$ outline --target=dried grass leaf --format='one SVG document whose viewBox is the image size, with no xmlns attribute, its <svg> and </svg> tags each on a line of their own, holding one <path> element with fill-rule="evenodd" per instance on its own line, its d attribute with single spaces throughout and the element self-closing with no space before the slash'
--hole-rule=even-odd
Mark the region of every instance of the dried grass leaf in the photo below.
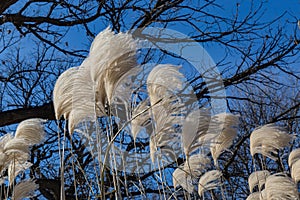
<svg viewBox="0 0 300 200">
<path fill-rule="evenodd" d="M 287 134 L 287 132 L 282 128 L 273 124 L 267 124 L 256 129 L 251 133 L 250 140 L 250 151 L 252 156 L 256 155 L 255 154 L 259 153 L 274 160 L 277 160 L 276 156 L 278 153 L 277 151 L 285 147 L 292 141 L 293 137 L 292 135 Z"/>
<path fill-rule="evenodd" d="M 154 163 L 155 161 L 155 154 L 157 150 L 156 140 L 154 139 L 152 138 L 154 137 L 150 137 L 149 143 L 150 149 L 150 157 L 152 162 Z"/>
</svg>

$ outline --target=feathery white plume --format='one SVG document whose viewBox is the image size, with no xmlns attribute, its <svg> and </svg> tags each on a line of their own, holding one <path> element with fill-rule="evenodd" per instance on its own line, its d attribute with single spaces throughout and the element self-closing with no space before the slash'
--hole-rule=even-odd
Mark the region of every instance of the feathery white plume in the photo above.
<svg viewBox="0 0 300 200">
<path fill-rule="evenodd" d="M 1 137 L 0 138 L 0 150 L 3 150 L 5 145 L 6 145 L 6 143 L 13 139 L 13 136 L 11 134 L 7 134 Z"/>
<path fill-rule="evenodd" d="M 0 152 L 0 172 L 1 174 L 2 170 L 6 169 L 6 167 L 7 167 L 9 162 L 8 157 L 6 153 Z M 3 151 L 2 148 L 1 151 Z"/>
<path fill-rule="evenodd" d="M 38 144 L 42 142 L 45 136 L 44 127 L 42 123 L 46 121 L 41 119 L 35 118 L 31 118 L 33 119 L 28 119 L 21 122 L 18 126 L 15 134 L 15 138 L 20 139 L 24 139 L 27 143 L 29 145 L 33 145 Z"/>
<path fill-rule="evenodd" d="M 277 173 L 269 176 L 268 177 L 265 184 L 265 190 L 267 195 L 267 199 L 278 199 L 295 200 L 299 199 L 298 190 L 296 185 L 292 179 L 285 174 L 281 173 Z"/>
<path fill-rule="evenodd" d="M 291 176 L 295 182 L 296 183 L 298 183 L 300 180 L 300 160 L 297 160 L 291 167 Z"/>
<path fill-rule="evenodd" d="M 105 98 L 104 90 L 96 90 L 95 84 L 92 80 L 88 66 L 89 62 L 88 64 L 85 60 L 82 65 L 79 67 L 78 71 L 75 76 L 76 81 L 73 84 L 72 108 L 72 109 L 69 115 L 69 132 L 72 133 L 75 127 L 80 123 L 86 120 L 91 121 L 95 121 L 97 116 L 104 116 L 105 114 L 104 104 L 96 99 L 101 97 Z"/>
<path fill-rule="evenodd" d="M 164 107 L 160 105 L 161 106 L 155 105 L 155 109 L 151 109 L 152 113 L 156 117 L 152 117 L 155 119 L 155 127 L 154 131 L 151 136 L 150 145 L 154 148 L 150 148 L 150 157 L 154 158 L 154 155 L 158 147 L 169 146 L 173 144 L 181 142 L 180 141 L 179 132 L 176 132 L 176 130 L 174 127 L 175 124 L 179 124 L 181 119 L 180 117 L 176 116 L 172 116 L 172 114 L 170 114 L 170 110 L 168 110 L 164 109 Z"/>
<path fill-rule="evenodd" d="M 182 141 L 185 155 L 187 156 L 191 153 L 198 148 L 207 144 L 209 145 L 209 141 L 210 142 L 212 138 L 207 135 L 207 131 L 209 126 L 210 120 L 210 114 L 208 110 L 206 109 L 198 109 L 200 110 L 191 111 L 193 112 L 189 113 L 185 120 L 183 124 Z M 216 134 L 213 135 L 217 136 Z"/>
<path fill-rule="evenodd" d="M 255 192 L 253 193 L 252 193 L 248 196 L 246 200 L 260 200 L 261 194 L 261 192 Z"/>
<path fill-rule="evenodd" d="M 131 69 L 133 69 L 137 66 L 136 62 L 135 51 L 131 52 L 128 52 L 115 59 L 105 71 L 103 80 L 104 82 L 107 99 L 110 106 L 112 104 L 113 96 L 119 94 L 115 94 L 116 89 L 121 82 L 129 76 L 130 76 L 136 71 Z"/>
<path fill-rule="evenodd" d="M 59 78 L 56 84 L 53 95 L 54 97 L 54 104 L 57 120 L 61 115 L 65 115 L 65 119 L 69 119 L 69 132 L 72 133 L 75 127 L 80 123 L 86 120 L 91 121 L 95 120 L 97 116 L 105 116 L 105 106 L 107 102 L 111 106 L 116 89 L 120 83 L 128 77 L 132 75 L 135 70 L 131 70 L 136 68 L 136 43 L 130 34 L 124 33 L 115 34 L 109 27 L 96 36 L 91 46 L 89 56 L 84 61 L 79 68 L 73 68 L 62 74 Z"/>
<path fill-rule="evenodd" d="M 12 160 L 8 168 L 8 179 L 10 184 L 12 184 L 16 176 L 21 172 L 27 169 L 32 166 L 32 163 L 24 161 L 22 162 L 20 162 L 17 160 L 13 161 Z"/>
<path fill-rule="evenodd" d="M 34 197 L 34 191 L 38 189 L 38 184 L 37 184 L 32 180 L 26 180 L 28 181 L 23 181 L 19 183 L 14 187 L 13 194 L 13 200 L 24 200 L 22 199 L 26 198 Z"/>
<path fill-rule="evenodd" d="M 249 178 L 248 179 L 249 188 L 251 193 L 253 192 L 253 188 L 258 185 L 259 191 L 261 191 L 262 187 L 265 183 L 267 178 L 270 174 L 270 172 L 266 170 L 261 170 L 263 171 L 256 171 L 250 174 Z"/>
<path fill-rule="evenodd" d="M 132 110 L 132 118 L 133 118 L 131 122 L 131 133 L 134 139 L 135 140 L 142 127 L 145 127 L 148 123 L 149 125 L 149 120 L 150 116 L 148 108 L 148 100 L 143 100 L 145 101 L 140 102 L 138 106 Z"/>
<path fill-rule="evenodd" d="M 198 177 L 208 168 L 211 163 L 211 162 L 210 158 L 203 154 L 195 154 L 193 155 L 188 157 L 184 164 L 183 170 L 189 174 L 193 177 Z"/>
<path fill-rule="evenodd" d="M 76 74 L 78 70 L 78 67 L 74 67 L 68 69 L 59 76 L 55 84 L 53 92 L 53 102 L 55 113 L 56 119 L 61 119 L 59 118 L 63 115 L 65 119 L 68 119 L 70 113 L 72 109 L 72 107 L 73 85 Z"/>
<path fill-rule="evenodd" d="M 291 176 L 297 184 L 299 182 L 300 178 L 300 148 L 296 148 L 298 149 L 295 149 L 291 152 L 290 152 L 288 160 L 288 162 L 291 172 Z"/>
<path fill-rule="evenodd" d="M 267 124 L 256 129 L 251 133 L 250 140 L 250 151 L 252 156 L 256 155 L 255 154 L 259 153 L 274 160 L 276 160 L 277 151 L 282 148 L 286 147 L 293 138 L 293 136 L 288 134 L 287 133 L 284 129 L 274 124 Z"/>
<path fill-rule="evenodd" d="M 130 54 L 132 53 L 135 54 L 137 48 L 135 41 L 130 34 L 126 33 L 120 33 L 116 34 L 108 27 L 97 35 L 91 45 L 90 52 L 88 58 L 91 58 L 91 72 L 92 78 L 95 82 L 111 64 L 116 64 L 112 61 L 115 61 L 126 54 L 131 58 Z M 128 61 L 130 60 L 125 59 Z"/>
<path fill-rule="evenodd" d="M 268 200 L 267 197 L 267 189 L 266 191 L 265 189 L 261 191 L 260 200 Z"/>
<path fill-rule="evenodd" d="M 182 104 L 178 98 L 175 94 L 183 87 L 183 75 L 178 71 L 179 69 L 178 67 L 170 65 L 156 65 L 149 74 L 147 80 L 147 88 L 150 100 L 151 109 L 150 110 L 153 121 L 155 125 L 154 133 L 152 133 L 150 143 L 155 143 L 149 145 L 154 148 L 150 148 L 150 157 L 154 157 L 155 152 L 152 151 L 157 149 L 157 147 L 168 145 L 174 142 L 179 142 L 176 136 L 176 132 L 174 128 L 174 124 L 181 124 L 182 118 L 181 112 Z"/>
<path fill-rule="evenodd" d="M 13 157 L 20 157 L 21 154 L 27 154 L 29 153 L 29 149 L 30 145 L 27 142 L 27 141 L 22 138 L 13 138 L 13 139 L 6 143 L 5 147 L 4 145 L 4 150 L 5 154 L 9 155 Z"/>
<path fill-rule="evenodd" d="M 191 175 L 187 173 L 182 169 L 181 168 L 177 168 L 173 173 L 172 175 L 173 177 L 173 184 L 175 189 L 178 186 L 180 186 L 188 192 L 191 193 L 195 190 L 195 188 L 193 184 L 193 179 Z"/>
<path fill-rule="evenodd" d="M 0 167 L 1 171 L 8 168 L 8 176 L 10 184 L 11 184 L 19 172 L 31 166 L 30 162 L 26 162 L 29 156 L 29 146 L 41 143 L 45 136 L 43 125 L 44 120 L 36 118 L 32 119 L 28 119 L 21 122 L 18 126 L 14 138 L 9 134 L 1 138 L 0 145 L 0 153 L 1 163 L 2 163 Z"/>
<path fill-rule="evenodd" d="M 14 138 L 11 134 L 7 134 L 0 138 L 0 173 L 7 169 L 8 177 L 3 177 L 1 180 L 3 181 L 8 178 L 9 185 L 13 184 L 16 177 L 19 173 L 33 165 L 27 161 L 29 157 L 29 150 L 30 146 L 41 143 L 44 138 L 45 134 L 43 128 L 43 123 L 45 120 L 34 118 L 32 119 L 24 120 L 18 125 Z M 13 199 L 22 199 L 26 197 L 22 194 L 29 194 L 27 189 L 30 189 L 30 183 L 26 186 L 21 184 L 16 185 L 13 192 Z"/>
<path fill-rule="evenodd" d="M 297 148 L 290 152 L 288 160 L 288 164 L 290 168 L 296 161 L 300 160 L 300 148 Z"/>
<path fill-rule="evenodd" d="M 27 141 L 25 139 L 21 138 L 13 138 L 11 134 L 7 134 L 1 138 L 0 145 L 0 172 L 2 172 L 11 166 L 12 163 L 23 163 L 27 161 L 29 157 L 29 145 Z M 10 177 L 10 168 L 8 171 L 10 180 L 14 179 Z"/>
<path fill-rule="evenodd" d="M 141 68 L 139 67 L 134 67 L 136 68 L 132 68 L 121 77 L 117 83 L 112 94 L 112 102 L 110 105 L 111 112 L 121 120 L 125 121 L 129 121 L 132 116 L 133 118 L 134 116 L 133 112 L 131 117 L 130 115 L 130 113 L 134 111 L 132 108 L 133 98 L 132 99 L 133 93 L 139 85 L 138 86 L 135 82 L 139 73 L 141 72 Z"/>
<path fill-rule="evenodd" d="M 239 116 L 228 113 L 221 113 L 212 117 L 212 118 L 208 132 L 210 132 L 207 134 L 218 134 L 218 135 L 211 145 L 211 150 L 212 156 L 214 160 L 214 163 L 217 164 L 217 160 L 218 158 L 222 153 L 224 151 L 229 148 L 232 144 L 237 134 L 237 129 L 239 118 Z"/>
<path fill-rule="evenodd" d="M 11 134 L 7 134 L 1 137 L 0 138 L 0 173 L 7 168 L 8 165 L 10 161 L 9 156 L 5 151 L 4 148 L 7 143 L 13 138 Z"/>
<path fill-rule="evenodd" d="M 129 33 L 121 33 L 115 34 L 109 27 L 97 35 L 92 44 L 90 49 L 90 53 L 88 59 L 90 64 L 89 65 L 91 75 L 94 82 L 97 83 L 97 90 L 101 90 L 104 88 L 107 101 L 110 105 L 112 103 L 112 99 L 114 92 L 121 80 L 122 80 L 129 75 L 131 75 L 127 73 L 132 69 L 136 67 L 136 42 Z"/>
<path fill-rule="evenodd" d="M 211 170 L 202 175 L 200 178 L 198 186 L 198 193 L 200 197 L 203 196 L 204 192 L 207 191 L 212 190 L 217 188 L 221 185 L 221 181 L 220 179 L 222 175 L 221 171 L 217 170 Z"/>
<path fill-rule="evenodd" d="M 178 71 L 180 67 L 166 64 L 162 64 L 154 67 L 149 74 L 147 80 L 147 87 L 150 99 L 150 102 L 152 106 L 154 105 L 163 99 L 167 99 L 173 97 L 175 92 L 177 92 L 182 89 L 183 85 L 183 78 L 184 78 L 183 74 Z"/>
</svg>

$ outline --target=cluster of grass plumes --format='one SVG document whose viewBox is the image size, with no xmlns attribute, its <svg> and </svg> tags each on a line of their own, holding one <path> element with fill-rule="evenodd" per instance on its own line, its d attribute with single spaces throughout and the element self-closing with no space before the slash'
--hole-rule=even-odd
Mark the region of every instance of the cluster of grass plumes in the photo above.
<svg viewBox="0 0 300 200">
<path fill-rule="evenodd" d="M 60 76 L 56 82 L 53 93 L 53 100 L 57 120 L 62 116 L 69 121 L 69 132 L 72 133 L 77 125 L 81 122 L 88 119 L 93 121 L 97 117 L 107 116 L 108 114 L 106 107 L 112 105 L 115 97 L 117 88 L 124 79 L 134 73 L 136 69 L 136 60 L 135 56 L 136 50 L 136 43 L 130 34 L 123 33 L 115 34 L 109 28 L 97 35 L 97 36 L 91 46 L 89 55 L 79 67 L 71 68 L 66 71 Z"/>
<path fill-rule="evenodd" d="M 185 76 L 180 71 L 180 67 L 168 64 L 161 64 L 154 67 L 144 81 L 146 85 L 144 91 L 148 96 L 138 101 L 134 101 L 133 93 L 137 88 L 124 87 L 124 82 L 128 81 L 128 77 L 136 75 L 140 70 L 135 57 L 137 43 L 130 34 L 124 33 L 114 34 L 109 28 L 97 35 L 91 46 L 89 55 L 79 67 L 71 68 L 64 72 L 58 79 L 55 85 L 53 96 L 54 106 L 57 120 L 62 116 L 68 121 L 68 129 L 71 134 L 80 123 L 91 122 L 97 123 L 97 117 L 117 117 L 121 118 L 118 112 L 113 112 L 114 104 L 117 98 L 118 105 L 122 104 L 125 109 L 121 110 L 125 116 L 125 122 L 119 126 L 121 130 L 116 133 L 109 133 L 106 150 L 97 152 L 97 155 L 105 154 L 102 163 L 107 163 L 107 156 L 116 154 L 116 147 L 112 148 L 114 140 L 121 131 L 129 127 L 129 133 L 133 138 L 135 144 L 139 132 L 147 132 L 149 140 L 149 158 L 143 158 L 148 162 L 158 166 L 159 170 L 163 170 L 163 166 L 160 166 L 162 159 L 171 162 L 175 162 L 179 153 L 187 159 L 185 163 L 178 167 L 173 174 L 174 185 L 181 186 L 190 192 L 194 191 L 194 180 L 199 180 L 199 195 L 203 195 L 207 188 L 214 189 L 220 183 L 222 173 L 217 169 L 210 171 L 212 164 L 208 154 L 210 152 L 216 166 L 218 157 L 230 147 L 237 133 L 238 116 L 228 113 L 222 113 L 212 116 L 209 109 L 200 108 L 190 105 L 197 104 L 197 99 L 187 95 L 183 98 L 179 95 L 186 86 Z M 209 181 L 199 178 L 205 171 Z M 103 171 L 100 185 L 103 184 Z M 118 188 L 117 180 L 114 188 Z M 77 131 L 86 135 L 84 131 Z M 124 162 L 124 169 L 128 163 Z M 104 169 L 104 164 L 100 168 Z M 100 190 L 105 189 L 101 186 Z"/>
<path fill-rule="evenodd" d="M 6 198 L 8 198 L 10 187 L 13 191 L 13 199 L 21 199 L 32 196 L 34 193 L 32 192 L 38 188 L 38 186 L 33 180 L 29 180 L 20 182 L 15 185 L 15 178 L 22 172 L 33 165 L 28 161 L 30 154 L 30 148 L 34 145 L 38 144 L 42 142 L 45 136 L 43 124 L 44 120 L 33 118 L 34 119 L 23 120 L 18 126 L 14 136 L 11 134 L 6 134 L 0 138 L 0 165 L 1 181 L 2 183 L 8 181 L 9 186 L 7 190 Z M 3 175 L 7 172 L 8 176 Z"/>
<path fill-rule="evenodd" d="M 222 169 L 219 165 L 219 158 L 225 151 L 229 152 L 238 132 L 239 115 L 221 112 L 213 115 L 208 105 L 199 108 L 198 99 L 194 99 L 183 89 L 187 87 L 185 77 L 180 71 L 180 67 L 168 64 L 159 64 L 152 69 L 144 81 L 145 85 L 134 88 L 128 78 L 139 75 L 140 70 L 136 60 L 136 42 L 129 33 L 114 34 L 110 29 L 106 29 L 97 36 L 92 44 L 89 55 L 79 67 L 69 69 L 60 76 L 56 82 L 53 94 L 54 106 L 57 120 L 63 116 L 68 122 L 68 129 L 70 133 L 76 131 L 90 139 L 89 133 L 75 128 L 86 122 L 96 124 L 96 143 L 98 166 L 94 169 L 99 169 L 100 173 L 95 170 L 95 178 L 98 183 L 100 196 L 104 199 L 106 194 L 112 191 L 105 191 L 105 172 L 112 174 L 113 187 L 118 195 L 122 193 L 121 188 L 125 188 L 127 194 L 127 182 L 122 180 L 118 176 L 118 170 L 122 172 L 133 169 L 139 178 L 139 168 L 150 170 L 154 165 L 157 169 L 156 178 L 165 185 L 168 178 L 164 173 L 164 163 L 176 163 L 178 156 L 184 160 L 172 171 L 173 187 L 168 188 L 168 193 L 162 188 L 161 197 L 176 197 L 177 192 L 186 196 L 192 195 L 204 198 L 216 198 L 213 190 L 220 194 L 217 198 L 226 199 L 226 188 Z M 297 199 L 296 185 L 300 178 L 299 173 L 299 151 L 295 151 L 290 155 L 289 163 L 292 173 L 292 177 L 284 173 L 276 174 L 264 170 L 260 171 L 256 170 L 249 178 L 250 195 L 249 199 L 266 198 L 274 198 Z M 282 128 L 271 123 L 254 130 L 250 138 L 250 153 L 253 158 L 257 153 L 272 160 L 277 160 L 278 151 L 284 148 L 293 140 L 293 136 L 285 132 Z M 124 131 L 131 136 L 134 148 L 138 137 L 141 132 L 146 135 L 148 147 L 147 157 L 131 157 L 126 154 L 126 158 L 133 158 L 130 162 L 126 160 L 121 148 L 123 144 L 114 147 L 114 140 Z M 107 117 L 104 131 L 100 130 L 97 120 L 101 117 Z M 119 118 L 118 131 L 113 131 L 113 121 Z M 143 88 L 143 95 L 138 96 L 139 100 L 135 101 L 139 88 Z M 132 167 L 133 164 L 142 165 L 152 163 L 149 168 L 140 166 Z M 142 193 L 143 185 L 139 181 L 139 185 L 135 187 Z M 253 191 L 256 187 L 260 191 Z M 111 168 L 106 166 L 109 162 Z"/>
<path fill-rule="evenodd" d="M 180 186 L 191 194 L 197 192 L 198 187 L 198 195 L 204 198 L 204 193 L 211 190 L 218 189 L 222 192 L 220 197 L 224 197 L 224 191 L 222 191 L 222 171 L 220 171 L 217 160 L 219 156 L 231 146 L 237 134 L 237 131 L 239 116 L 228 113 L 222 113 L 212 116 L 205 110 L 198 110 L 200 111 L 190 113 L 187 117 L 183 127 L 183 144 L 187 160 L 173 172 L 173 181 L 174 187 Z M 191 126 L 194 130 L 191 133 Z"/>
<path fill-rule="evenodd" d="M 276 199 L 299 199 L 299 195 L 297 185 L 300 179 L 299 174 L 300 152 L 298 148 L 289 153 L 288 163 L 290 168 L 291 174 L 284 172 L 272 172 L 265 169 L 263 170 L 256 170 L 250 175 L 248 180 L 250 193 L 247 199 L 250 200 L 259 199 L 263 200 Z M 187 160 L 184 164 L 175 170 L 173 174 L 173 181 L 174 187 L 181 186 L 186 191 L 191 194 L 196 192 L 197 186 L 199 196 L 204 198 L 204 192 L 212 190 L 218 190 L 221 194 L 222 199 L 226 199 L 223 188 L 222 176 L 222 172 L 218 170 L 217 159 L 212 150 L 210 153 L 214 161 L 214 165 L 213 166 L 207 154 L 197 155 L 191 155 L 191 160 Z M 289 145 L 295 136 L 289 134 L 281 127 L 274 124 L 268 124 L 255 129 L 250 136 L 250 151 L 254 161 L 255 161 L 254 155 L 259 154 L 266 158 L 273 160 L 278 160 L 278 151 L 283 149 Z M 227 139 L 223 133 L 222 137 L 218 136 L 216 140 L 210 140 L 209 144 L 213 147 L 224 143 Z M 236 120 L 226 123 L 221 123 L 225 125 L 222 129 L 225 133 L 228 128 L 232 132 L 234 127 L 236 127 Z M 234 137 L 229 136 L 229 140 L 224 147 L 221 152 L 217 154 L 218 156 L 228 147 L 229 147 Z M 207 143 L 199 145 L 202 149 Z M 256 164 L 254 163 L 254 169 L 256 169 Z M 206 126 L 200 125 L 198 127 L 204 127 Z M 235 133 L 230 133 L 230 135 L 235 135 Z M 266 166 L 266 164 L 262 164 L 261 166 Z M 197 119 L 194 116 L 193 119 Z"/>
<path fill-rule="evenodd" d="M 297 162 L 299 161 L 299 151 L 300 150 L 296 149 L 289 153 L 288 163 L 291 171 L 291 175 L 285 172 L 276 173 L 272 173 L 266 169 L 254 171 L 249 177 L 248 183 L 251 194 L 247 198 L 248 200 L 257 199 L 265 200 L 272 199 L 285 199 L 292 200 L 299 199 L 299 197 L 297 185 L 299 181 L 298 177 L 299 177 Z M 281 127 L 274 124 L 268 124 L 263 126 L 259 127 L 252 132 L 250 138 L 250 151 L 253 158 L 255 154 L 259 154 L 270 159 L 275 160 L 279 159 L 278 155 L 278 151 L 283 149 L 289 145 L 295 137 L 292 135 L 287 133 L 286 130 Z M 257 185 L 257 191 L 253 192 L 253 190 Z"/>
<path fill-rule="evenodd" d="M 124 101 L 122 94 L 129 91 L 122 90 L 122 93 L 118 91 L 119 86 L 123 85 L 127 78 L 135 74 L 138 70 L 136 62 L 136 43 L 130 34 L 124 33 L 115 34 L 110 28 L 108 28 L 96 36 L 91 46 L 89 54 L 79 67 L 70 68 L 61 75 L 56 82 L 53 93 L 53 100 L 56 119 L 59 119 L 63 116 L 68 122 L 68 131 L 72 134 L 79 125 L 88 122 L 92 122 L 96 123 L 98 118 L 102 117 L 106 117 L 111 120 L 114 104 L 117 99 Z M 62 177 L 61 182 L 62 200 L 64 197 L 64 149 L 61 153 L 61 171 Z M 104 162 L 95 164 L 102 170 L 106 170 L 104 166 L 107 164 L 107 157 L 111 151 L 109 149 L 103 154 L 105 155 Z M 99 190 L 104 190 L 104 171 L 99 174 L 101 174 L 101 181 L 97 180 L 99 186 Z M 107 143 L 112 144 L 113 140 L 110 138 L 113 134 L 109 133 Z M 98 154 L 102 155 L 103 151 L 98 149 Z M 100 135 L 98 128 L 96 135 Z M 126 107 L 129 108 L 128 104 Z"/>
</svg>

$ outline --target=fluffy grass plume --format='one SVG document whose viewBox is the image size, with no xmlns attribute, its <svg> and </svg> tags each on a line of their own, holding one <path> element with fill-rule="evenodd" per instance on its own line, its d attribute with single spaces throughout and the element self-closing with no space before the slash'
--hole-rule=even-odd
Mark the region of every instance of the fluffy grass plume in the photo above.
<svg viewBox="0 0 300 200">
<path fill-rule="evenodd" d="M 198 194 L 201 196 L 203 196 L 205 191 L 207 191 L 215 189 L 221 186 L 221 181 L 220 179 L 222 175 L 222 172 L 218 170 L 212 170 L 207 172 L 201 176 L 198 185 Z"/>
<path fill-rule="evenodd" d="M 284 173 L 279 173 L 268 176 L 268 177 L 265 184 L 265 189 L 267 197 L 267 199 L 277 199 L 294 200 L 298 200 L 299 198 L 298 190 L 296 185 L 294 181 Z"/>
<path fill-rule="evenodd" d="M 209 130 L 209 134 L 218 134 L 216 138 L 212 144 L 210 150 L 215 164 L 217 164 L 217 160 L 220 155 L 227 149 L 231 146 L 237 134 L 237 128 L 239 120 L 239 116 L 228 113 L 221 113 L 212 117 L 212 121 L 211 121 Z"/>
<path fill-rule="evenodd" d="M 214 133 L 214 134 L 211 135 L 207 132 L 209 127 L 210 119 L 210 115 L 209 110 L 205 109 L 198 109 L 200 110 L 191 111 L 193 112 L 189 113 L 185 120 L 183 124 L 182 141 L 183 149 L 184 147 L 184 152 L 187 157 L 194 151 L 198 149 L 200 147 L 209 146 L 211 141 L 218 135 Z"/>
<path fill-rule="evenodd" d="M 61 75 L 56 82 L 53 94 L 53 98 L 56 118 L 59 119 L 62 115 L 69 120 L 69 132 L 72 133 L 76 126 L 80 123 L 86 120 L 91 121 L 95 120 L 97 116 L 102 116 L 106 115 L 105 108 L 107 104 L 111 105 L 115 95 L 119 95 L 115 91 L 119 84 L 129 76 L 131 76 L 135 70 L 131 70 L 137 67 L 136 60 L 136 43 L 130 34 L 124 33 L 115 34 L 109 27 L 96 36 L 91 46 L 89 55 L 78 68 L 72 68 Z"/>
<path fill-rule="evenodd" d="M 285 147 L 292 141 L 293 137 L 293 136 L 288 134 L 284 129 L 274 124 L 267 124 L 256 129 L 251 133 L 250 140 L 250 151 L 252 156 L 253 156 L 258 153 L 275 160 L 277 159 L 276 156 L 278 153 L 277 151 Z"/>
<path fill-rule="evenodd" d="M 38 189 L 38 184 L 37 184 L 32 180 L 26 180 L 28 181 L 23 181 L 19 183 L 14 187 L 13 194 L 13 200 L 24 200 L 22 199 L 26 198 L 34 197 L 34 191 Z"/>
<path fill-rule="evenodd" d="M 186 172 L 183 169 L 179 168 L 178 168 L 173 172 L 172 177 L 173 175 L 173 184 L 174 188 L 180 186 L 189 193 L 193 193 L 193 192 L 195 189 L 195 187 L 193 183 L 193 179 L 191 175 Z"/>
<path fill-rule="evenodd" d="M 77 70 L 78 72 L 78 67 L 74 67 L 68 69 L 59 76 L 55 84 L 53 92 L 53 103 L 55 112 L 55 116 L 57 120 L 61 118 L 62 115 L 66 119 L 68 119 L 70 113 L 72 109 L 72 105 L 73 87 L 74 80 L 76 76 Z"/>
<path fill-rule="evenodd" d="M 149 96 L 151 109 L 150 110 L 150 114 L 153 120 L 154 126 L 154 130 L 151 136 L 150 145 L 150 157 L 153 159 L 158 147 L 169 145 L 175 142 L 179 142 L 178 132 L 175 131 L 174 126 L 182 123 L 183 118 L 181 114 L 182 104 L 180 100 L 176 96 L 176 92 L 182 89 L 183 85 L 183 75 L 178 71 L 180 67 L 166 64 L 164 65 L 158 65 L 154 67 L 148 76 L 147 81 L 147 88 Z"/>
<path fill-rule="evenodd" d="M 262 188 L 265 183 L 267 178 L 270 174 L 270 172 L 266 170 L 261 170 L 263 171 L 256 171 L 250 174 L 249 178 L 248 179 L 249 189 L 251 193 L 253 192 L 253 188 L 256 186 L 258 186 L 260 192 Z"/>
<path fill-rule="evenodd" d="M 41 143 L 44 140 L 45 136 L 44 127 L 43 122 L 44 124 L 45 120 L 37 118 L 31 118 L 33 119 L 28 119 L 21 122 L 18 126 L 15 134 L 15 138 L 24 139 L 28 144 L 29 145 L 33 145 Z"/>
<path fill-rule="evenodd" d="M 210 166 L 211 162 L 210 158 L 206 155 L 202 154 L 195 154 L 187 158 L 184 164 L 183 170 L 188 173 L 194 177 L 198 177 L 206 171 L 209 166 Z"/>
<path fill-rule="evenodd" d="M 297 148 L 290 152 L 288 160 L 288 164 L 290 168 L 291 173 L 291 177 L 293 178 L 296 183 L 298 183 L 300 179 L 300 148 Z"/>
<path fill-rule="evenodd" d="M 246 200 L 260 200 L 261 194 L 261 192 L 255 192 L 253 193 L 252 193 L 248 196 Z"/>
</svg>

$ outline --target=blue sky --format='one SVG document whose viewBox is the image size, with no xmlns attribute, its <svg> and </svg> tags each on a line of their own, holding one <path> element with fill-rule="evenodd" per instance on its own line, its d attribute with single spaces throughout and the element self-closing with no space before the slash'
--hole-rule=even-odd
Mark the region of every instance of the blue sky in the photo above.
<svg viewBox="0 0 300 200">
<path fill-rule="evenodd" d="M 274 0 L 270 1 L 266 1 L 263 12 L 265 12 L 260 19 L 259 18 L 260 22 L 267 21 L 274 19 L 285 13 L 284 17 L 276 23 L 280 26 L 286 26 L 289 21 L 289 23 L 294 22 L 296 27 L 297 17 L 300 19 L 300 0 L 290 0 L 286 1 L 280 0 Z M 238 8 L 240 17 L 244 16 L 248 13 L 251 6 L 250 0 L 245 0 L 235 1 L 227 0 L 223 2 L 223 7 L 212 11 L 222 16 L 233 16 L 236 11 L 237 7 L 237 3 L 239 4 Z M 86 38 L 85 33 L 80 30 L 76 27 L 72 27 L 67 38 L 69 41 L 69 45 L 75 48 L 83 48 L 88 49 L 93 38 Z M 213 58 L 216 61 L 223 58 L 223 53 L 216 44 L 204 47 L 209 53 Z M 96 33 L 100 32 L 107 27 L 103 22 L 99 20 L 89 27 Z M 178 24 L 171 27 L 178 31 L 188 35 L 188 30 L 183 26 L 178 23 Z M 254 8 L 257 7 L 260 1 L 254 1 Z"/>
</svg>

